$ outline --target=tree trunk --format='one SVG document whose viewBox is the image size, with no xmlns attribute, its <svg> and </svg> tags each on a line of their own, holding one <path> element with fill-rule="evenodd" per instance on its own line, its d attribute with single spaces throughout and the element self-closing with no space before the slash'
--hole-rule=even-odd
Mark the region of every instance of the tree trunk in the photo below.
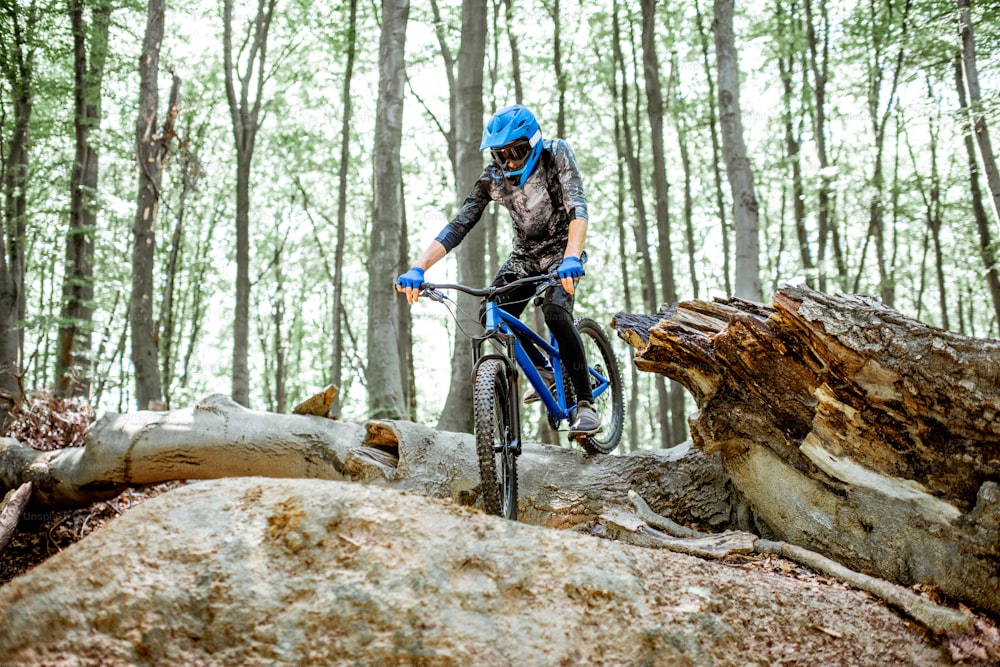
<svg viewBox="0 0 1000 667">
<path fill-rule="evenodd" d="M 990 229 L 979 182 L 979 168 L 973 140 L 969 133 L 964 133 L 964 141 L 968 164 L 971 202 L 979 239 L 980 255 L 984 264 L 987 282 L 996 320 L 1000 325 L 1000 275 L 998 275 L 998 263 L 992 240 L 993 235 Z M 955 81 L 961 109 L 967 109 L 967 104 L 961 59 L 956 57 L 955 66 Z"/>
<path fill-rule="evenodd" d="M 703 17 L 698 0 L 694 0 L 696 19 L 702 55 L 702 63 L 709 91 L 708 100 L 710 117 L 709 126 L 712 149 L 712 167 L 714 182 L 714 197 L 716 205 L 722 242 L 724 288 L 727 295 L 733 294 L 730 265 L 731 259 L 729 228 L 727 221 L 721 169 L 719 165 L 722 163 L 718 124 L 719 116 L 717 112 L 715 82 L 712 68 L 709 61 L 709 40 L 703 26 Z"/>
<path fill-rule="evenodd" d="M 346 244 L 348 181 L 348 174 L 350 161 L 350 135 L 352 119 L 351 88 L 356 51 L 357 33 L 357 0 L 349 0 L 349 21 L 347 27 L 347 44 L 346 61 L 342 94 L 343 116 L 341 126 L 341 147 L 338 180 L 337 236 L 336 240 L 333 275 L 333 309 L 332 318 L 333 341 L 331 375 L 331 383 L 338 387 L 343 386 L 344 339 L 340 322 L 343 316 L 343 267 Z M 339 395 L 335 399 L 331 414 L 338 415 L 340 410 L 340 400 Z"/>
<path fill-rule="evenodd" d="M 22 376 L 24 364 L 23 321 L 26 307 L 25 280 L 27 213 L 27 195 L 29 176 L 28 134 L 33 108 L 33 73 L 35 65 L 35 27 L 40 9 L 32 2 L 9 11 L 7 18 L 12 22 L 8 33 L 14 38 L 5 50 L 12 63 L 4 69 L 12 97 L 13 118 L 12 127 L 0 166 L 3 186 L 3 228 L 0 232 L 0 429 L 6 424 L 10 412 L 23 398 Z"/>
<path fill-rule="evenodd" d="M 453 149 L 453 170 L 459 207 L 465 199 L 483 170 L 483 159 L 479 147 L 483 129 L 483 80 L 486 46 L 486 4 L 481 0 L 462 0 L 462 37 L 458 55 L 456 76 L 449 79 L 452 116 L 450 144 Z M 456 335 L 451 362 L 451 380 L 448 395 L 437 427 L 444 430 L 472 432 L 473 420 L 472 364 L 469 341 L 462 335 Z M 484 285 L 487 281 L 484 258 L 486 251 L 486 225 L 477 225 L 465 238 L 455 252 L 458 260 L 458 282 L 471 285 Z M 482 327 L 478 321 L 479 298 L 459 293 L 457 300 L 459 311 L 472 316 L 463 319 L 462 326 L 467 330 L 474 331 Z M 443 53 L 448 53 L 446 42 L 442 42 Z M 450 56 L 446 60 L 446 66 L 453 67 Z"/>
<path fill-rule="evenodd" d="M 649 310 L 655 310 L 657 306 L 656 288 L 651 255 L 648 240 L 648 229 L 645 203 L 643 195 L 642 168 L 638 155 L 637 139 L 633 141 L 633 132 L 629 117 L 628 78 L 621 46 L 620 25 L 617 2 L 615 1 L 613 15 L 613 50 L 622 80 L 621 99 L 622 126 L 625 143 L 625 154 L 623 158 L 628 166 L 630 188 L 635 209 L 635 221 L 632 225 L 637 251 L 640 256 L 643 300 Z M 660 415 L 664 413 L 669 405 L 669 397 L 665 381 L 657 377 L 655 383 Z M 669 418 L 660 420 L 658 429 L 660 445 L 664 449 L 670 446 L 672 433 Z"/>
<path fill-rule="evenodd" d="M 132 294 L 129 313 L 132 347 L 132 361 L 135 371 L 137 405 L 141 410 L 162 401 L 163 396 L 158 357 L 158 341 L 155 323 L 153 297 L 156 239 L 155 230 L 161 194 L 162 166 L 175 133 L 174 124 L 179 102 L 179 79 L 174 75 L 166 122 L 161 130 L 157 126 L 159 53 L 164 31 L 165 0 L 149 0 L 143 53 L 139 60 L 140 80 L 139 115 L 136 128 L 136 149 L 138 172 L 137 209 L 133 229 L 132 268 Z"/>
<path fill-rule="evenodd" d="M 70 10 L 74 47 L 74 119 L 76 151 L 71 176 L 69 227 L 66 242 L 66 264 L 63 287 L 63 300 L 56 375 L 56 393 L 60 396 L 88 396 L 90 391 L 90 355 L 93 314 L 93 272 L 94 236 L 96 225 L 96 199 L 99 171 L 98 155 L 90 140 L 91 132 L 99 128 L 101 120 L 101 88 L 108 47 L 111 6 L 108 0 L 97 1 L 91 13 L 91 24 L 89 32 L 85 26 L 83 0 L 70 0 Z"/>
<path fill-rule="evenodd" d="M 503 0 L 505 9 L 505 21 L 506 25 L 511 54 L 511 77 L 514 83 L 515 95 L 515 102 L 521 104 L 523 100 L 523 92 L 520 68 L 520 51 L 518 47 L 517 35 L 518 25 L 515 17 L 512 0 Z"/>
<path fill-rule="evenodd" d="M 624 141 L 623 125 L 628 119 L 623 117 L 626 106 L 625 102 L 618 104 L 628 83 L 623 79 L 621 93 L 617 84 L 617 66 L 621 58 L 618 20 L 616 5 L 614 21 L 614 50 L 615 66 L 607 77 L 614 107 L 615 132 L 614 136 L 617 155 L 616 220 L 616 227 L 618 235 L 618 267 L 622 288 L 623 302 L 627 311 L 632 311 L 632 300 L 631 274 L 633 266 L 629 259 L 629 253 L 626 231 L 627 225 L 626 202 L 626 166 L 628 154 Z M 638 447 L 638 404 L 639 400 L 638 375 L 634 365 L 630 363 L 630 377 L 627 406 L 628 416 L 626 422 L 628 426 L 627 437 L 628 446 L 626 451 L 635 451 Z"/>
<path fill-rule="evenodd" d="M 255 143 L 260 120 L 261 98 L 267 74 L 265 69 L 268 35 L 276 0 L 258 0 L 256 14 L 246 39 L 246 61 L 241 63 L 233 59 L 233 0 L 224 0 L 224 63 L 226 92 L 232 121 L 236 152 L 236 297 L 235 302 L 232 383 L 232 396 L 240 405 L 249 405 L 249 306 L 251 289 L 249 271 L 250 222 L 250 180 Z M 240 90 L 236 90 L 233 71 L 242 65 L 245 69 L 239 74 Z"/>
<path fill-rule="evenodd" d="M 990 193 L 996 222 L 1000 225 L 1000 174 L 992 147 L 981 96 L 978 75 L 974 35 L 971 18 L 970 0 L 956 0 L 961 44 L 961 61 L 964 73 L 965 86 L 968 93 L 968 107 L 970 126 L 976 138 Z"/>
<path fill-rule="evenodd" d="M 796 55 L 792 54 L 786 59 L 783 55 L 778 58 L 779 70 L 783 91 L 785 146 L 788 163 L 791 171 L 792 205 L 794 222 L 801 266 L 807 285 L 814 288 L 816 271 L 806 227 L 805 195 L 803 182 L 801 149 L 802 141 L 801 124 L 797 126 L 793 105 L 795 94 L 793 88 L 793 69 Z M 779 3 L 777 16 L 779 23 L 783 20 L 785 9 Z"/>
<path fill-rule="evenodd" d="M 813 75 L 812 88 L 814 92 L 813 132 L 819 169 L 820 182 L 817 198 L 817 228 L 818 236 L 816 262 L 818 270 L 818 286 L 821 291 L 826 290 L 827 278 L 824 262 L 826 257 L 827 239 L 830 229 L 831 188 L 829 170 L 829 162 L 826 146 L 826 138 L 829 132 L 827 120 L 826 99 L 826 86 L 828 78 L 829 57 L 829 20 L 825 0 L 821 0 L 820 8 L 822 23 L 822 38 L 818 36 L 813 17 L 811 0 L 805 0 L 805 7 L 807 27 L 807 38 L 809 46 L 809 65 Z M 844 276 L 840 275 L 842 281 Z"/>
<path fill-rule="evenodd" d="M 653 155 L 653 172 L 658 242 L 657 255 L 660 272 L 661 293 L 664 303 L 677 301 L 677 294 L 674 274 L 669 207 L 669 184 L 667 178 L 663 131 L 663 116 L 667 108 L 661 89 L 659 60 L 656 51 L 656 0 L 643 0 L 641 5 L 642 17 L 642 47 L 648 118 L 651 131 L 651 147 Z M 667 390 L 670 412 L 669 430 L 665 446 L 671 447 L 685 440 L 684 397 L 680 387 L 671 382 Z"/>
<path fill-rule="evenodd" d="M 829 296 L 803 288 L 783 287 L 770 308 L 738 299 L 712 303 L 693 301 L 672 305 L 654 317 L 617 315 L 614 324 L 620 336 L 640 350 L 635 363 L 642 369 L 666 374 L 680 381 L 694 396 L 700 411 L 689 421 L 695 446 L 706 453 L 719 452 L 723 465 L 756 514 L 779 539 L 820 552 L 846 565 L 907 586 L 919 583 L 936 587 L 945 594 L 996 613 L 1000 608 L 1000 422 L 995 418 L 1000 409 L 1000 342 L 976 340 L 921 324 L 865 296 Z"/>
<path fill-rule="evenodd" d="M 739 98 L 739 66 L 733 29 L 733 0 L 715 0 L 713 30 L 715 35 L 718 82 L 719 117 L 722 130 L 722 144 L 733 201 L 736 252 L 735 271 L 735 296 L 754 301 L 762 299 L 759 270 L 758 204 L 754 190 L 753 177 L 745 146 Z"/>
<path fill-rule="evenodd" d="M 373 170 L 374 186 L 370 243 L 367 339 L 368 343 L 367 376 L 370 414 L 376 418 L 402 418 L 406 413 L 403 363 L 397 343 L 400 333 L 399 299 L 391 288 L 389 276 L 399 275 L 404 205 L 402 194 L 402 175 L 400 152 L 402 136 L 403 90 L 405 78 L 404 48 L 409 9 L 409 0 L 386 0 L 383 5 L 379 66 L 379 95 L 377 105 Z"/>
<path fill-rule="evenodd" d="M 197 157 L 190 147 L 181 150 L 180 160 L 181 182 L 181 191 L 178 197 L 175 220 L 160 307 L 160 313 L 156 323 L 159 341 L 162 386 L 164 401 L 169 408 L 171 397 L 171 386 L 175 373 L 175 356 L 179 356 L 180 342 L 178 338 L 177 323 L 187 321 L 183 316 L 183 306 L 179 317 L 175 296 L 177 289 L 178 267 L 185 238 L 184 233 L 184 226 L 187 198 L 194 189 L 201 172 Z M 205 226 L 210 230 L 215 226 L 213 222 Z M 194 292 L 201 293 L 196 288 Z"/>
</svg>

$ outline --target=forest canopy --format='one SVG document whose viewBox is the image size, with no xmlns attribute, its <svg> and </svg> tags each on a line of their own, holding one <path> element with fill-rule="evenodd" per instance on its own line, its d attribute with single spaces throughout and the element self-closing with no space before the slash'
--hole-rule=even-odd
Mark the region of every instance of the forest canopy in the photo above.
<svg viewBox="0 0 1000 667">
<path fill-rule="evenodd" d="M 433 423 L 443 412 L 452 348 L 468 344 L 443 307 L 423 301 L 408 312 L 390 286 L 455 211 L 487 158 L 475 152 L 483 123 L 493 110 L 517 100 L 536 111 L 544 136 L 569 139 L 584 177 L 590 212 L 587 273 L 577 299 L 577 312 L 606 324 L 617 311 L 654 313 L 663 302 L 734 296 L 738 246 L 722 136 L 715 30 L 722 2 L 506 0 L 318 4 L 307 0 L 243 1 L 23 0 L 0 9 L 0 116 L 4 223 L 0 292 L 3 395 L 48 390 L 89 401 L 98 411 L 184 405 L 217 391 L 257 409 L 284 412 L 328 383 L 338 385 L 341 417 L 395 416 Z M 982 138 L 998 121 L 1000 10 L 992 3 L 896 0 L 799 0 L 735 4 L 734 28 L 743 134 L 757 203 L 761 302 L 787 281 L 823 291 L 868 294 L 923 322 L 977 337 L 997 337 L 1000 290 L 994 263 L 1000 229 Z M 629 447 L 676 443 L 685 436 L 685 399 L 678 387 L 632 372 Z M 455 278 L 463 250 L 491 276 L 510 248 L 509 224 L 503 211 L 483 217 L 483 245 L 458 249 L 429 279 Z M 386 359 L 375 339 L 399 348 L 398 397 L 376 370 Z M 391 317 L 401 336 L 371 325 L 374 317 Z"/>
</svg>

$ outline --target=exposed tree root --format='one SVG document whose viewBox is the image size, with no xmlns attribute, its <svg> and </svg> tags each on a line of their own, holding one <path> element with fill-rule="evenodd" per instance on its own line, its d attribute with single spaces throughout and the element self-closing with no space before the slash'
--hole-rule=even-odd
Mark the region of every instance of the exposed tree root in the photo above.
<svg viewBox="0 0 1000 667">
<path fill-rule="evenodd" d="M 653 512 L 645 501 L 636 493 L 630 491 L 629 498 L 635 508 L 635 514 L 622 510 L 612 510 L 601 515 L 600 522 L 608 536 L 637 546 L 661 548 L 698 557 L 719 559 L 729 555 L 753 552 L 778 555 L 858 589 L 866 591 L 936 633 L 967 633 L 972 631 L 974 619 L 966 614 L 935 603 L 893 583 L 852 570 L 816 552 L 783 542 L 764 540 L 750 533 L 730 532 L 712 535 L 688 528 Z"/>
</svg>

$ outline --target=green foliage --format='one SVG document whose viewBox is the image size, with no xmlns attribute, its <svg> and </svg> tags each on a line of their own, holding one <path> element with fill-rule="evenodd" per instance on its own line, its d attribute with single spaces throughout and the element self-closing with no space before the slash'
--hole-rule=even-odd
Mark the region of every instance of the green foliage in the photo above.
<svg viewBox="0 0 1000 667">
<path fill-rule="evenodd" d="M 963 137 L 968 119 L 958 112 L 952 62 L 959 42 L 954 6 L 945 0 L 911 4 L 905 43 L 901 21 L 906 0 L 812 1 L 816 34 L 830 39 L 825 129 L 815 128 L 817 82 L 809 66 L 805 1 L 739 4 L 736 26 L 744 80 L 741 95 L 746 138 L 761 207 L 763 283 L 771 287 L 803 273 L 794 229 L 779 58 L 788 63 L 793 92 L 789 105 L 800 138 L 807 235 L 814 258 L 819 247 L 817 194 L 825 183 L 832 188 L 831 223 L 836 229 L 844 270 L 840 272 L 831 231 L 825 239 L 825 255 L 810 278 L 824 276 L 828 289 L 877 293 L 879 278 L 868 233 L 873 148 L 869 95 L 879 85 L 879 109 L 887 108 L 890 69 L 903 48 L 897 113 L 888 114 L 885 135 L 887 254 L 899 309 L 937 323 L 944 298 L 952 327 L 979 335 L 998 335 L 978 259 L 978 241 L 971 218 Z M 348 29 L 347 6 L 288 0 L 280 3 L 268 48 L 272 69 L 254 162 L 251 192 L 252 403 L 262 408 L 275 398 L 275 311 L 280 310 L 289 407 L 327 383 L 333 330 L 345 332 L 343 418 L 364 419 L 368 403 L 364 381 L 366 292 L 391 286 L 366 284 L 372 178 L 379 173 L 379 156 L 373 155 L 379 35 L 375 6 L 359 2 L 357 58 L 348 111 L 342 99 Z M 170 67 L 183 79 L 178 135 L 165 165 L 157 232 L 158 301 L 153 316 L 161 317 L 167 278 L 173 281 L 173 327 L 161 350 L 171 363 L 166 393 L 176 407 L 212 391 L 228 392 L 232 337 L 235 155 L 223 85 L 220 5 L 199 0 L 168 4 L 161 76 L 161 107 L 167 98 Z M 647 210 L 653 211 L 652 171 L 639 38 L 639 6 L 633 1 L 579 3 L 562 1 L 559 10 L 568 101 L 566 130 L 584 174 L 591 210 L 589 273 L 579 299 L 580 312 L 605 323 L 624 306 L 626 290 L 641 304 L 631 191 L 619 192 L 615 120 L 621 105 L 611 94 L 627 85 L 630 119 L 642 166 Z M 10 12 L 38 11 L 27 37 L 34 53 L 25 338 L 29 383 L 41 389 L 52 381 L 72 154 L 71 38 L 63 6 L 46 0 L 11 4 L 0 16 L 0 129 L 5 147 L 9 139 L 14 77 Z M 657 18 L 675 276 L 683 299 L 697 277 L 702 298 L 725 295 L 711 134 L 709 90 L 695 15 L 697 3 L 705 31 L 711 28 L 711 2 L 659 4 Z M 137 64 L 147 8 L 133 2 L 115 5 L 101 102 L 99 224 L 96 236 L 95 361 L 103 387 L 99 408 L 130 408 L 126 309 L 131 272 L 129 252 L 137 186 L 134 150 L 138 92 Z M 456 208 L 447 144 L 437 125 L 448 128 L 448 90 L 430 5 L 412 5 L 407 45 L 409 87 L 405 104 L 403 164 L 411 252 L 418 252 Z M 537 111 L 546 137 L 555 136 L 558 92 L 554 78 L 551 1 L 514 0 L 514 21 L 507 23 L 502 4 L 495 24 L 491 12 L 487 67 L 495 66 L 496 83 L 486 94 L 487 113 L 514 100 L 509 36 L 517 38 L 526 103 Z M 933 279 L 933 255 L 924 255 L 925 207 L 932 120 L 936 124 L 947 295 L 938 294 Z M 440 309 L 423 303 L 414 309 L 417 374 L 437 378 L 455 332 Z M 1000 18 L 992 3 L 974 3 L 973 11 L 987 119 L 1000 122 L 996 73 Z M 332 267 L 338 206 L 337 181 L 343 170 L 349 183 L 344 274 L 345 322 L 332 322 Z M 444 37 L 455 56 L 461 30 L 461 2 L 439 2 Z M 681 140 L 690 154 L 693 248 L 685 238 Z M 433 422 L 444 395 L 438 383 L 418 381 L 420 417 Z M 612 12 L 621 20 L 625 79 L 612 58 Z M 340 124 L 350 113 L 350 158 L 341 164 Z M 182 222 L 176 272 L 166 275 L 177 218 Z M 821 173 L 817 156 L 820 131 L 833 166 Z M 618 199 L 625 197 L 624 247 L 619 247 Z M 500 212 L 499 245 L 509 244 L 505 214 Z M 642 378 L 641 401 L 655 395 L 650 378 Z M 650 420 L 639 429 L 648 440 L 658 426 Z M 831 17 L 829 34 L 820 25 L 821 7 Z M 449 260 L 435 270 L 439 279 L 453 270 Z M 632 272 L 619 275 L 623 252 Z"/>
</svg>

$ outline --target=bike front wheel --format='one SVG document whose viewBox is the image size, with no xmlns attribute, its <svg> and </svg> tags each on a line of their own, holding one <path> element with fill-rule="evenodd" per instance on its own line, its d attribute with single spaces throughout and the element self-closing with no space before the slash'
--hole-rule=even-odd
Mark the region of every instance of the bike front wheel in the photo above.
<svg viewBox="0 0 1000 667">
<path fill-rule="evenodd" d="M 624 420 L 624 401 L 620 367 L 609 339 L 600 325 L 588 318 L 580 318 L 575 322 L 583 343 L 585 355 L 589 365 L 600 377 L 590 374 L 592 389 L 595 393 L 594 404 L 604 428 L 601 432 L 581 439 L 580 443 L 584 450 L 590 453 L 610 453 L 617 447 L 623 432 Z"/>
<path fill-rule="evenodd" d="M 486 512 L 512 520 L 517 519 L 516 425 L 512 423 L 511 389 L 505 366 L 501 360 L 491 359 L 485 361 L 479 366 L 474 383 L 475 437 L 480 470 L 482 498 Z"/>
</svg>

